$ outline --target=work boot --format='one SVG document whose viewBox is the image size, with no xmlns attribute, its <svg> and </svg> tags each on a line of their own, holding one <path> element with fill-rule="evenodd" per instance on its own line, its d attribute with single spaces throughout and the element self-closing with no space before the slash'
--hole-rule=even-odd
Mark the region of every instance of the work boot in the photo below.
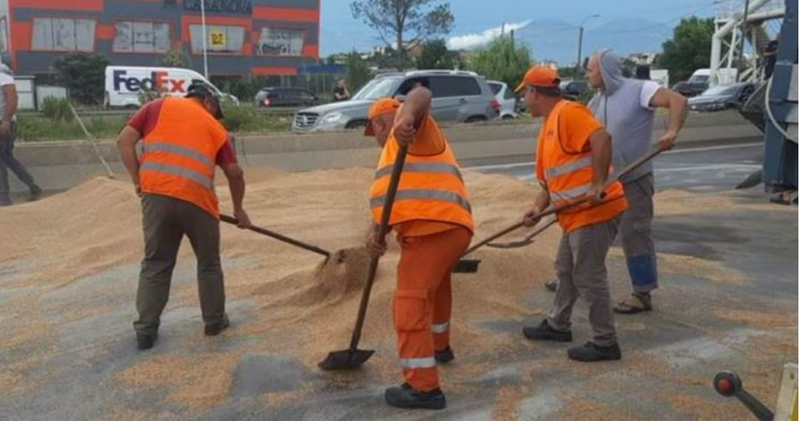
<svg viewBox="0 0 800 421">
<path fill-rule="evenodd" d="M 568 342 L 572 341 L 572 334 L 570 330 L 564 331 L 560 331 L 553 329 L 545 319 L 537 326 L 523 328 L 523 333 L 526 338 L 532 340 L 545 340 L 561 342 Z"/>
<path fill-rule="evenodd" d="M 435 359 L 438 363 L 443 364 L 448 363 L 456 358 L 455 357 L 450 345 L 443 350 L 439 351 L 435 351 Z"/>
<path fill-rule="evenodd" d="M 419 392 L 406 383 L 398 387 L 392 387 L 385 390 L 385 400 L 388 405 L 400 408 L 413 409 L 427 409 L 440 410 L 446 408 L 446 401 L 444 393 L 438 388 L 428 392 Z"/>
<path fill-rule="evenodd" d="M 140 350 L 146 350 L 152 348 L 154 344 L 158 337 L 158 333 L 151 334 L 147 334 L 136 332 L 137 348 Z"/>
<path fill-rule="evenodd" d="M 222 321 L 216 324 L 208 325 L 205 326 L 205 335 L 210 336 L 216 336 L 220 334 L 224 330 L 230 326 L 230 323 L 227 314 L 224 313 Z"/>
<path fill-rule="evenodd" d="M 553 278 L 545 283 L 544 285 L 547 290 L 554 292 L 557 290 L 558 283 L 558 279 L 557 278 Z"/>
<path fill-rule="evenodd" d="M 568 357 L 573 360 L 584 362 L 594 362 L 610 360 L 621 360 L 621 351 L 617 343 L 607 346 L 601 346 L 591 342 L 587 342 L 585 345 L 568 349 Z"/>
<path fill-rule="evenodd" d="M 38 200 L 41 196 L 43 191 L 42 190 L 38 185 L 34 184 L 29 187 L 30 192 L 29 197 L 29 201 L 34 201 Z"/>
</svg>

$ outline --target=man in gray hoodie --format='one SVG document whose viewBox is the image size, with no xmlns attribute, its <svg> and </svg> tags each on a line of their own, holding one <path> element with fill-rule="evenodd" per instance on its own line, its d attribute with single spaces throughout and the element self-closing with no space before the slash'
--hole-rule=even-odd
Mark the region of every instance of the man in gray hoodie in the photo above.
<svg viewBox="0 0 800 421">
<path fill-rule="evenodd" d="M 612 136 L 613 148 L 613 167 L 618 170 L 624 168 L 645 155 L 653 148 L 651 139 L 656 108 L 669 108 L 669 123 L 666 131 L 657 142 L 656 147 L 668 150 L 673 148 L 687 115 L 687 101 L 683 96 L 652 81 L 625 78 L 622 73 L 622 61 L 613 51 L 603 50 L 590 57 L 587 72 L 587 80 L 598 92 L 589 103 L 589 108 Z M 633 288 L 633 294 L 627 299 L 621 301 L 613 310 L 620 314 L 631 314 L 652 310 L 651 292 L 658 287 L 656 255 L 651 230 L 653 214 L 653 196 L 654 192 L 653 165 L 650 161 L 622 179 L 629 207 L 623 216 L 619 229 L 627 265 Z"/>
</svg>

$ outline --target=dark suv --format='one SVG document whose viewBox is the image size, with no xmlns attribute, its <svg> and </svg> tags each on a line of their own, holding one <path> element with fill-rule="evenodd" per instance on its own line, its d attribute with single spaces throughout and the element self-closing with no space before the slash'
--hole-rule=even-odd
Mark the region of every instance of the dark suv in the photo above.
<svg viewBox="0 0 800 421">
<path fill-rule="evenodd" d="M 317 105 L 321 102 L 316 95 L 305 89 L 297 88 L 271 87 L 267 87 L 262 89 L 256 94 L 255 99 L 256 104 L 261 107 L 301 107 Z"/>
<path fill-rule="evenodd" d="M 559 87 L 561 91 L 564 98 L 574 101 L 580 97 L 589 90 L 589 86 L 587 82 L 582 80 L 565 80 L 560 83 Z"/>
</svg>

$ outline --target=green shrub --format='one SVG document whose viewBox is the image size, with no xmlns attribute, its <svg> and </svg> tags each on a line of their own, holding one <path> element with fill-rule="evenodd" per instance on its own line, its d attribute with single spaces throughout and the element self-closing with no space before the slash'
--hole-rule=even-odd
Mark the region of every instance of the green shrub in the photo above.
<svg viewBox="0 0 800 421">
<path fill-rule="evenodd" d="M 48 97 L 44 99 L 42 107 L 42 114 L 46 117 L 53 121 L 64 121 L 68 122 L 72 121 L 74 117 L 70 108 L 72 103 L 66 98 L 62 98 Z"/>
</svg>

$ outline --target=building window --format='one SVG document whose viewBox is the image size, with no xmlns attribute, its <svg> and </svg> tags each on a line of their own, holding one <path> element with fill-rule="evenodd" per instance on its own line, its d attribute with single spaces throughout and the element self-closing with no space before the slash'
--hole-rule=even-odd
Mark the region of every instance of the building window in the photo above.
<svg viewBox="0 0 800 421">
<path fill-rule="evenodd" d="M 300 30 L 271 28 L 266 27 L 261 29 L 261 33 L 256 45 L 257 54 L 264 56 L 301 56 L 303 51 L 304 37 L 304 31 Z"/>
<path fill-rule="evenodd" d="M 245 28 L 241 26 L 206 25 L 207 41 L 207 48 L 209 52 L 216 53 L 241 53 L 243 49 Z M 203 50 L 203 34 L 201 25 L 190 25 L 191 44 L 192 52 L 196 54 L 202 54 Z"/>
<path fill-rule="evenodd" d="M 169 51 L 171 46 L 170 31 L 169 24 L 156 22 L 118 21 L 115 25 L 115 36 L 113 46 L 113 52 L 134 53 L 165 53 Z"/>
<path fill-rule="evenodd" d="M 87 19 L 59 18 L 34 18 L 33 23 L 33 35 L 32 46 L 34 50 L 59 51 L 80 51 L 89 52 L 94 51 L 94 46 L 96 21 Z"/>
</svg>

